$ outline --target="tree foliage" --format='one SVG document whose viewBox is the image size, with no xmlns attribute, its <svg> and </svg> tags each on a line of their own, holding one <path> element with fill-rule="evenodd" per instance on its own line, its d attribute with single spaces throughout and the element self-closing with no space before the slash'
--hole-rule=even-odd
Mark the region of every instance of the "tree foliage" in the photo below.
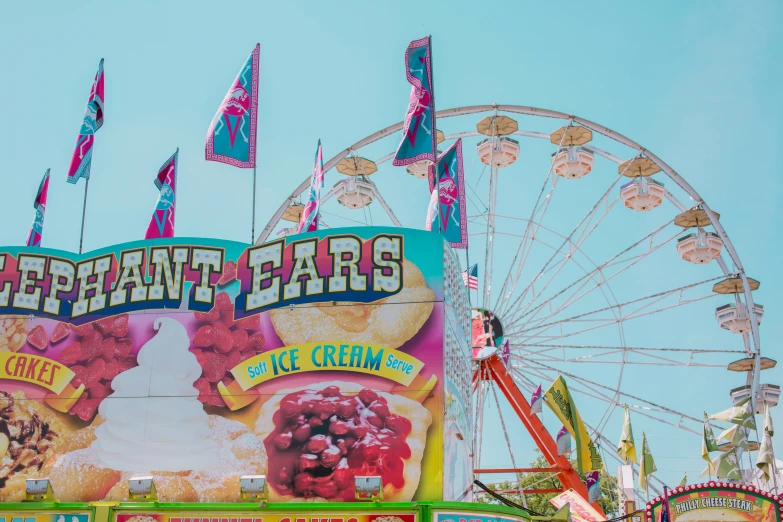
<svg viewBox="0 0 783 522">
<path fill-rule="evenodd" d="M 617 483 L 616 478 L 603 471 L 600 478 L 600 489 L 603 496 L 597 502 L 608 517 L 617 516 L 619 512 L 617 497 Z M 528 473 L 523 475 L 521 481 L 522 489 L 551 489 L 563 487 L 555 474 L 549 473 Z M 530 510 L 546 515 L 554 515 L 557 510 L 549 500 L 557 495 L 555 492 L 551 494 L 528 494 L 525 499 Z M 507 481 L 499 483 L 491 484 L 489 488 L 498 491 L 519 489 L 516 481 Z M 536 456 L 529 466 L 535 468 L 545 468 L 550 466 L 540 451 L 536 450 Z M 501 503 L 487 494 L 477 495 L 476 501 L 480 503 L 499 504 Z M 509 494 L 504 496 L 517 504 L 524 505 L 520 494 Z M 572 460 L 572 466 L 576 467 L 576 463 Z M 579 474 L 583 481 L 585 476 Z"/>
</svg>

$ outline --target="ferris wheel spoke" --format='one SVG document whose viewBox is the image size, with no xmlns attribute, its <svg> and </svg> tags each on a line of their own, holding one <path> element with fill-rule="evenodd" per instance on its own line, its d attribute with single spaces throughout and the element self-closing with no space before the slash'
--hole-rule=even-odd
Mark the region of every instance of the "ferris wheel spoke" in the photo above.
<svg viewBox="0 0 783 522">
<path fill-rule="evenodd" d="M 620 465 L 626 464 L 619 456 L 613 442 L 603 435 L 603 429 L 600 424 L 594 425 L 585 421 L 586 426 L 599 445 L 599 449 L 605 449 L 609 457 Z M 634 411 L 652 419 L 675 428 L 699 435 L 700 433 L 683 426 L 649 414 L 648 411 L 677 415 L 668 408 L 658 408 L 650 406 L 629 405 Z M 526 375 L 523 370 L 517 367 L 512 367 L 512 374 L 515 380 L 529 391 L 538 385 Z M 612 402 L 612 408 L 622 406 L 617 401 L 613 401 L 604 393 L 590 393 L 575 385 L 575 391 L 581 395 L 595 398 L 604 402 Z M 656 480 L 661 487 L 664 483 L 651 475 L 650 480 L 650 486 L 653 491 L 660 493 L 656 487 L 651 484 Z M 538 372 L 529 372 L 539 377 L 550 379 L 552 375 Z M 635 475 L 638 476 L 638 465 L 632 465 Z"/>
<path fill-rule="evenodd" d="M 509 331 L 509 335 L 528 335 L 528 339 L 518 339 L 518 344 L 531 344 L 527 342 L 531 337 L 542 337 L 542 333 L 547 331 L 554 327 L 576 322 L 602 322 L 604 323 L 581 331 L 559 336 L 548 336 L 554 338 L 571 336 L 586 331 L 610 325 L 620 321 L 626 321 L 657 313 L 662 311 L 696 302 L 720 295 L 711 292 L 705 296 L 684 299 L 684 292 L 721 278 L 716 277 L 632 300 L 612 305 L 559 320 L 527 328 L 523 327 L 518 329 Z M 665 306 L 649 311 L 645 311 L 651 306 L 669 297 L 680 295 L 674 304 Z M 590 318 L 590 316 L 617 309 L 620 313 L 618 318 Z M 633 305 L 638 305 L 629 313 L 622 310 Z"/>
<path fill-rule="evenodd" d="M 510 457 L 512 468 L 517 469 L 517 466 L 508 431 L 505 422 L 495 386 L 490 382 L 490 386 L 497 409 L 498 415 Z M 521 487 L 521 473 L 516 473 L 517 480 L 520 484 L 520 493 L 524 507 L 527 507 L 526 499 Z"/>
<path fill-rule="evenodd" d="M 522 270 L 532 249 L 534 239 L 537 237 L 542 225 L 541 224 L 551 201 L 556 185 L 553 181 L 552 187 L 546 196 L 538 221 L 534 221 L 539 211 L 535 208 L 533 212 L 520 242 L 511 267 L 513 269 L 517 257 L 522 255 L 517 265 L 517 274 L 512 279 L 510 270 L 502 284 L 495 307 L 503 314 L 504 295 L 512 295 Z M 511 285 L 510 290 L 506 290 L 509 285 Z M 551 177 L 551 170 L 548 176 Z M 531 228 L 531 223 L 535 224 Z"/>
<path fill-rule="evenodd" d="M 743 354 L 743 350 L 702 349 L 694 348 L 655 347 L 635 347 L 615 346 L 593 345 L 575 345 L 553 344 L 538 344 L 534 345 L 537 349 L 536 353 L 565 349 L 585 350 L 602 349 L 627 349 L 627 350 L 641 353 L 646 352 L 671 352 L 695 355 L 704 354 Z"/>
<path fill-rule="evenodd" d="M 486 169 L 486 165 L 485 164 L 473 188 L 469 183 L 465 183 L 468 189 L 466 192 L 466 197 L 469 203 L 471 203 L 478 213 L 486 218 L 486 214 L 489 209 L 483 203 L 480 196 L 475 192 L 475 186 L 482 177 Z M 475 154 L 470 166 L 465 174 L 465 179 L 468 179 L 479 154 Z"/>
<path fill-rule="evenodd" d="M 511 365 L 511 370 L 512 376 L 521 372 L 530 372 L 535 374 L 541 378 L 549 381 L 554 380 L 555 377 L 551 375 L 549 370 L 546 369 L 527 366 L 523 368 L 521 367 Z M 600 392 L 596 392 L 595 398 L 607 404 L 606 408 L 602 414 L 601 419 L 607 418 L 615 406 L 614 401 L 604 395 Z M 559 376 L 560 372 L 554 372 Z"/>
<path fill-rule="evenodd" d="M 319 213 L 340 219 L 353 223 L 362 225 L 366 225 L 366 223 L 365 222 L 356 220 L 349 218 L 336 214 L 322 210 L 320 210 Z"/>
<path fill-rule="evenodd" d="M 543 240 L 539 237 L 533 237 L 537 243 L 553 251 L 553 252 L 562 254 L 563 258 L 558 261 L 547 269 L 544 274 L 557 269 L 569 259 L 568 253 L 563 251 L 564 243 L 560 247 L 556 247 Z M 521 234 L 517 234 L 506 232 L 497 232 L 496 230 L 495 235 L 507 236 L 509 237 L 522 238 Z M 565 237 L 552 230 L 545 227 L 541 227 L 539 222 L 538 227 L 543 229 L 552 234 L 563 238 Z M 587 256 L 584 252 L 579 252 L 583 257 L 590 262 L 593 267 L 599 266 Z M 589 272 L 584 268 L 571 255 L 571 258 L 574 262 L 584 273 Z M 497 216 L 513 220 L 528 221 L 520 218 L 515 218 L 508 216 Z M 535 288 L 535 284 L 531 288 L 535 300 L 538 294 Z M 468 235 L 472 236 L 485 234 L 482 232 Z M 605 298 L 608 298 L 602 289 L 601 291 Z M 506 319 L 504 322 L 511 324 Z M 574 251 L 580 251 L 577 247 Z"/>
<path fill-rule="evenodd" d="M 530 341 L 533 339 L 540 339 L 544 342 L 549 342 L 582 334 L 591 331 L 609 326 L 613 326 L 622 322 L 651 315 L 682 306 L 715 297 L 718 294 L 712 294 L 701 297 L 679 302 L 674 304 L 643 313 L 636 313 L 633 315 L 622 316 L 618 319 L 606 319 L 600 320 L 596 319 L 588 320 L 578 320 L 570 322 L 602 322 L 602 324 L 567 333 L 562 333 L 562 326 L 570 321 L 563 321 L 552 323 L 546 329 L 550 329 L 556 326 L 561 326 L 561 335 L 542 335 L 542 332 L 531 334 L 521 340 L 521 344 L 523 344 L 535 346 L 536 343 Z M 509 332 L 509 335 L 514 335 L 515 332 Z"/>
<path fill-rule="evenodd" d="M 556 252 L 548 259 L 544 265 L 517 297 L 513 301 L 509 301 L 515 289 L 523 268 L 521 264 L 517 264 L 517 269 L 509 292 L 506 292 L 503 302 L 500 307 L 504 315 L 517 314 L 526 302 L 524 300 L 532 285 L 540 278 L 541 278 L 549 266 L 555 259 L 557 255 Z M 582 228 L 587 223 L 591 223 L 591 218 L 596 212 L 603 202 L 608 202 L 611 192 L 620 180 L 622 176 L 618 176 L 606 191 L 580 221 L 570 234 L 565 237 L 560 248 L 569 244 L 573 244 L 573 238 Z M 613 207 L 607 206 L 604 215 Z M 527 304 L 529 307 L 532 301 Z"/>
<path fill-rule="evenodd" d="M 675 416 L 683 420 L 688 420 L 701 426 L 703 419 L 693 417 L 687 414 L 628 393 L 615 390 L 610 387 L 580 376 L 561 370 L 555 368 L 539 362 L 534 362 L 534 366 L 528 368 L 540 368 L 561 374 L 584 385 L 589 385 L 594 389 L 604 389 L 613 393 L 618 393 L 622 397 L 626 397 L 635 400 L 645 406 L 634 406 L 634 409 L 641 411 L 644 407 L 653 408 L 659 412 Z M 687 428 L 678 423 L 677 427 L 690 431 L 694 431 L 689 428 Z M 693 432 L 697 434 L 701 434 L 701 432 Z"/>
<path fill-rule="evenodd" d="M 608 282 L 615 277 L 650 255 L 677 236 L 675 235 L 654 247 L 652 242 L 655 235 L 668 225 L 667 223 L 616 255 L 602 265 L 596 265 L 591 259 L 590 262 L 596 267 L 592 270 L 588 271 L 580 266 L 586 274 L 562 290 L 556 293 L 546 301 L 541 303 L 531 310 L 530 306 L 535 302 L 535 298 L 527 303 L 521 313 L 511 320 L 521 320 L 532 313 L 534 317 L 547 305 L 575 285 L 582 283 L 558 308 L 555 312 L 546 317 L 539 319 L 538 324 L 558 313 L 574 302 L 589 294 L 596 289 L 601 289 L 603 294 L 603 288 L 610 288 Z M 650 246 L 647 252 L 627 258 L 620 259 L 623 255 L 648 240 L 650 241 Z M 606 278 L 605 270 L 620 264 L 626 265 Z M 577 293 L 591 282 L 596 284 L 580 296 L 576 297 Z M 566 260 L 579 264 L 575 256 L 569 256 Z M 554 277 L 547 282 L 548 285 Z"/>
<path fill-rule="evenodd" d="M 583 378 L 558 370 L 557 374 L 568 375 L 570 379 L 577 382 L 577 384 L 568 385 L 570 389 L 609 404 L 614 407 L 626 404 L 619 400 L 622 393 L 607 386 L 598 384 Z M 664 407 L 632 405 L 632 404 L 627 405 L 635 409 L 671 415 L 676 415 L 681 419 L 684 414 L 679 413 Z M 536 374 L 545 378 L 552 378 L 541 369 L 529 366 L 524 367 L 516 366 L 512 366 L 512 374 L 515 372 L 531 372 Z M 650 416 L 655 420 L 678 428 L 682 428 L 688 431 L 694 431 L 658 417 Z M 611 396 L 601 392 L 599 387 L 613 392 Z M 598 426 L 602 425 L 604 418 L 600 420 Z M 581 388 L 580 385 L 585 387 L 586 389 Z"/>
<path fill-rule="evenodd" d="M 578 396 L 591 398 L 599 401 L 608 404 L 607 408 L 595 428 L 585 422 L 591 432 L 591 436 L 594 437 L 598 434 L 602 433 L 611 418 L 611 415 L 616 408 L 626 406 L 633 409 L 634 413 L 664 425 L 695 435 L 701 435 L 701 432 L 682 425 L 681 421 L 676 423 L 651 413 L 669 414 L 669 412 L 659 409 L 629 404 L 624 404 L 619 401 L 593 390 L 583 388 L 578 385 L 570 385 L 568 390 Z"/>
<path fill-rule="evenodd" d="M 555 157 L 552 156 L 547 174 L 544 178 L 543 184 L 529 219 L 522 239 L 512 260 L 511 265 L 512 270 L 517 263 L 517 272 L 511 285 L 511 289 L 507 293 L 510 297 L 513 293 L 530 249 L 532 246 L 532 241 L 527 241 L 528 236 L 535 237 L 535 232 L 531 234 L 531 224 L 534 223 L 534 219 L 539 210 L 543 195 L 547 187 L 551 181 L 552 187 L 546 197 L 540 219 L 536 230 L 538 230 L 551 200 L 551 197 L 556 187 L 556 182 L 553 178 L 553 174 Z M 499 300 L 494 304 L 500 314 L 504 313 L 504 302 L 508 299 L 503 297 L 506 292 L 505 290 L 510 281 L 511 269 L 503 282 L 499 296 Z M 562 148 L 568 132 L 563 132 L 558 149 Z M 568 127 L 572 126 L 574 121 L 570 121 Z"/>
<path fill-rule="evenodd" d="M 673 411 L 664 407 L 656 407 L 627 404 L 633 410 L 640 415 L 651 419 L 663 424 L 697 435 L 702 433 L 681 424 L 681 422 L 675 423 L 652 414 L 651 412 L 669 415 L 674 415 L 681 419 L 685 418 L 685 414 Z M 612 396 L 607 395 L 589 384 L 589 382 L 572 375 L 569 378 L 582 384 L 569 384 L 569 391 L 572 391 L 576 394 L 591 398 L 605 403 L 611 405 L 607 410 L 612 410 L 617 407 L 626 405 Z M 512 375 L 516 375 L 520 373 L 526 373 L 547 379 L 554 378 L 548 373 L 537 371 L 530 371 L 531 367 L 524 370 L 518 367 L 512 367 Z M 604 415 L 600 421 L 595 425 L 598 426 L 598 432 L 603 431 L 604 425 L 609 417 Z M 562 371 L 557 373 L 564 374 Z M 612 388 L 604 387 L 610 390 Z"/>
<path fill-rule="evenodd" d="M 558 308 L 555 313 L 559 313 L 570 305 L 599 288 L 648 257 L 675 239 L 679 232 L 654 245 L 654 239 L 658 235 L 674 221 L 672 220 L 643 237 L 585 274 L 533 308 L 529 308 L 523 313 L 510 319 L 512 321 L 524 319 L 531 315 L 535 317 L 545 306 L 576 286 L 580 284 L 565 300 Z M 629 257 L 622 257 L 645 243 L 650 243 L 645 252 Z M 596 284 L 580 295 L 576 296 L 592 279 Z M 607 276 L 606 270 L 617 266 L 621 267 Z M 597 275 L 599 280 L 594 281 Z M 543 320 L 548 319 L 544 316 Z"/>
<path fill-rule="evenodd" d="M 627 170 L 634 163 L 631 160 L 593 207 L 588 212 L 575 228 L 566 238 L 564 243 L 572 241 L 573 236 L 580 230 L 586 222 L 589 224 L 595 212 L 602 202 L 605 202 L 607 208 L 599 221 L 599 224 L 614 205 L 610 206 L 608 202 L 610 193 L 621 179 Z M 504 313 L 513 308 L 513 313 L 517 313 L 524 302 L 525 297 L 529 288 L 541 275 L 553 258 L 550 258 L 538 274 L 531 281 L 527 288 L 511 303 L 510 307 L 500 307 Z M 586 238 L 584 232 L 590 227 L 586 226 L 580 235 L 581 240 L 580 245 Z M 516 285 L 516 281 L 512 287 L 512 291 L 507 294 L 506 301 L 510 298 Z M 518 280 L 522 267 L 518 266 L 516 278 Z M 529 302 L 526 306 L 530 306 L 533 302 Z M 598 226 L 591 228 L 591 232 Z"/>
<path fill-rule="evenodd" d="M 636 365 L 725 368 L 725 364 L 715 364 L 698 362 L 693 360 L 694 356 L 707 353 L 711 354 L 720 353 L 736 355 L 746 353 L 742 350 L 709 350 L 666 348 L 640 348 L 621 346 L 601 346 L 593 345 L 589 346 L 571 345 L 528 345 L 536 350 L 528 350 L 525 345 L 520 346 L 515 343 L 510 345 L 511 349 L 525 351 L 528 355 L 523 356 L 524 360 L 564 363 L 611 364 L 620 365 L 625 364 Z M 655 355 L 649 352 L 681 353 L 683 355 L 688 355 L 688 359 L 684 361 Z M 571 350 L 592 351 L 600 350 L 599 352 L 584 356 L 574 357 L 567 357 L 566 352 Z M 641 361 L 629 359 L 626 355 L 635 355 L 652 359 L 654 361 Z M 596 358 L 611 355 L 620 356 L 619 360 L 596 360 Z M 562 352 L 562 356 L 554 356 L 551 352 Z"/>
</svg>

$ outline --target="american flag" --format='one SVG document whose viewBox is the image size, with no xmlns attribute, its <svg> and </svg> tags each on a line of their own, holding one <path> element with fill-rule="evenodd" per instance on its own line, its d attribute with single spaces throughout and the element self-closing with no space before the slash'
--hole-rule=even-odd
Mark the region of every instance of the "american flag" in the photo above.
<svg viewBox="0 0 783 522">
<path fill-rule="evenodd" d="M 478 271 L 477 264 L 475 264 L 467 270 L 462 272 L 462 277 L 465 285 L 470 289 L 477 290 L 478 288 L 478 278 L 477 280 Z"/>
</svg>

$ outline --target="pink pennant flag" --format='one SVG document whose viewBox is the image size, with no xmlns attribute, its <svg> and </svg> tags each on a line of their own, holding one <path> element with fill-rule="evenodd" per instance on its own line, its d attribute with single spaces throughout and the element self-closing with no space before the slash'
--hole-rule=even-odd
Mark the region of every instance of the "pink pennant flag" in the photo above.
<svg viewBox="0 0 783 522">
<path fill-rule="evenodd" d="M 406 166 L 419 161 L 428 160 L 435 163 L 437 154 L 437 133 L 435 125 L 435 109 L 433 87 L 432 62 L 432 44 L 430 36 L 411 42 L 407 48 L 405 54 L 406 79 L 412 87 L 403 126 L 403 135 L 396 152 L 392 164 L 396 166 Z"/>
<path fill-rule="evenodd" d="M 539 384 L 532 394 L 530 403 L 531 409 L 531 413 L 541 413 L 542 409 L 543 397 L 542 386 L 543 385 Z"/>
<path fill-rule="evenodd" d="M 502 346 L 501 352 L 501 356 L 504 363 L 504 365 L 508 366 L 510 358 L 510 347 L 509 340 L 505 340 L 505 341 Z"/>
<path fill-rule="evenodd" d="M 428 172 L 430 183 L 431 198 L 427 217 L 428 221 L 425 225 L 430 227 L 426 230 L 432 230 L 433 222 L 437 221 L 439 231 L 452 248 L 467 248 L 468 244 L 466 198 L 461 137 L 456 142 L 438 157 L 437 162 L 429 165 Z M 433 218 L 431 216 L 433 204 L 435 209 Z"/>
<path fill-rule="evenodd" d="M 320 204 L 320 190 L 324 184 L 323 158 L 321 143 L 319 139 L 316 152 L 308 199 L 303 210 L 296 233 L 309 232 L 318 230 L 318 215 Z"/>
<path fill-rule="evenodd" d="M 220 162 L 241 168 L 254 168 L 256 164 L 256 145 L 258 102 L 258 86 L 260 45 L 258 43 L 240 70 L 223 100 L 209 127 L 205 148 L 206 161 Z"/>
<path fill-rule="evenodd" d="M 34 207 L 36 210 L 36 216 L 29 232 L 26 244 L 29 247 L 40 247 L 42 239 L 44 217 L 48 193 L 50 169 L 47 169 L 39 186 L 36 197 L 34 201 Z"/>
<path fill-rule="evenodd" d="M 175 218 L 175 195 L 178 155 L 178 149 L 163 165 L 160 169 L 154 181 L 155 186 L 159 189 L 158 199 L 145 235 L 145 239 L 168 238 L 174 236 Z"/>
<path fill-rule="evenodd" d="M 74 184 L 81 178 L 89 179 L 95 133 L 102 127 L 104 120 L 104 59 L 101 60 L 89 94 L 88 101 L 76 145 L 68 172 L 67 182 Z"/>
</svg>

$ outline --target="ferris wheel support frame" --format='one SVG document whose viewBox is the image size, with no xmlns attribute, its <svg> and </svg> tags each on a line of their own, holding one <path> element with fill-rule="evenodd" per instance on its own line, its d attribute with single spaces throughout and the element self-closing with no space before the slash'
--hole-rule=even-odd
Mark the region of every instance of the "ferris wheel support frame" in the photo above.
<svg viewBox="0 0 783 522">
<path fill-rule="evenodd" d="M 474 372 L 474 384 L 479 384 L 482 379 L 492 381 L 501 391 L 539 448 L 551 467 L 547 470 L 555 473 L 565 489 L 571 488 L 586 501 L 589 497 L 587 487 L 565 456 L 559 455 L 556 443 L 539 418 L 531 410 L 530 406 L 508 370 L 497 354 L 479 362 L 478 368 Z M 600 513 L 604 515 L 603 511 L 597 501 L 590 504 Z"/>
</svg>

